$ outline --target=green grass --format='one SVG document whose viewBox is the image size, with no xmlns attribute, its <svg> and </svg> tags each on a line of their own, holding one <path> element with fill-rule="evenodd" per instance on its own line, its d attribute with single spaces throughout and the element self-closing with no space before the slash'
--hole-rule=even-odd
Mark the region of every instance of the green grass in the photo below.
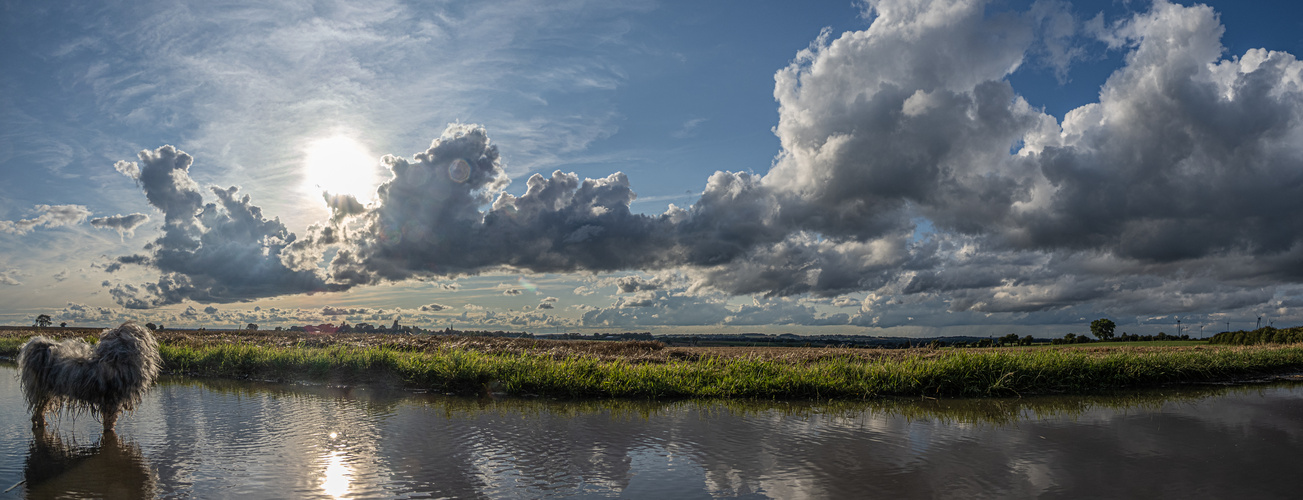
<svg viewBox="0 0 1303 500">
<path fill-rule="evenodd" d="M 281 348 L 233 345 L 196 348 L 163 346 L 163 355 L 170 370 L 209 376 L 323 380 L 343 382 L 395 379 L 409 385 L 447 392 L 498 392 L 566 397 L 679 398 L 686 397 L 806 399 L 849 398 L 856 399 L 890 395 L 913 396 L 984 396 L 1041 393 L 1079 393 L 1171 383 L 1224 380 L 1303 368 L 1303 345 L 1264 349 L 1224 349 L 1149 351 L 1118 350 L 1100 354 L 1072 348 L 954 352 L 928 357 L 922 355 L 875 361 L 844 357 L 801 364 L 752 358 L 707 357 L 699 360 L 658 363 L 603 361 L 590 357 L 555 358 L 528 354 L 497 355 L 450 349 L 433 352 L 402 352 L 382 349 L 316 348 Z"/>
<path fill-rule="evenodd" d="M 895 358 L 871 359 L 845 357 L 798 362 L 750 357 L 712 357 L 656 363 L 604 360 L 589 356 L 554 357 L 534 354 L 492 354 L 449 348 L 431 352 L 412 352 L 380 348 L 330 347 L 277 347 L 240 344 L 223 344 L 198 347 L 163 345 L 160 349 L 168 371 L 189 375 L 274 380 L 306 380 L 345 383 L 387 382 L 445 392 L 472 393 L 488 391 L 519 395 L 532 394 L 559 397 L 833 399 L 859 399 L 886 396 L 994 396 L 1042 393 L 1082 393 L 1174 383 L 1220 381 L 1303 369 L 1303 345 L 1243 348 L 1086 350 L 1068 346 L 1043 349 L 1011 349 L 924 351 Z M 15 354 L 22 339 L 0 338 L 0 354 Z"/>
</svg>

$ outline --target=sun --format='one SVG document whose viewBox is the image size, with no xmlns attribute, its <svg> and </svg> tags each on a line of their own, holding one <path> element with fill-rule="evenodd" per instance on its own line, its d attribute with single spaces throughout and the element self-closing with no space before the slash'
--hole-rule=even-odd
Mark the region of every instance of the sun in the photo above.
<svg viewBox="0 0 1303 500">
<path fill-rule="evenodd" d="M 315 196 L 319 196 L 322 191 L 330 193 L 351 195 L 364 203 L 373 199 L 379 180 L 377 172 L 378 163 L 366 148 L 355 139 L 343 134 L 311 141 L 304 150 L 305 189 Z"/>
</svg>

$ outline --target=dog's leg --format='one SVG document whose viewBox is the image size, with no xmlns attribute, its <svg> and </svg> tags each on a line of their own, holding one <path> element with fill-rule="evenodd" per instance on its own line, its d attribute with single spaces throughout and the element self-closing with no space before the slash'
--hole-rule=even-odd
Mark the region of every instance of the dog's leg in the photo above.
<svg viewBox="0 0 1303 500">
<path fill-rule="evenodd" d="M 121 411 L 120 407 L 115 404 L 106 404 L 100 408 L 100 410 L 104 432 L 108 433 L 113 432 L 117 420 Z"/>
<path fill-rule="evenodd" d="M 37 403 L 34 407 L 32 415 L 32 426 L 34 430 L 44 430 L 46 423 L 45 415 L 48 411 L 50 406 L 50 399 L 44 399 Z"/>
</svg>

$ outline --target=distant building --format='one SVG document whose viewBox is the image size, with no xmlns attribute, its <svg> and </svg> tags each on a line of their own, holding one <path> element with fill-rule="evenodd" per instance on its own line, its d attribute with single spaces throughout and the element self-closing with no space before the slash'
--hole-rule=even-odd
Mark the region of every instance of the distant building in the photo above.
<svg viewBox="0 0 1303 500">
<path fill-rule="evenodd" d="M 314 326 L 310 325 L 303 327 L 304 331 L 313 334 L 333 334 L 337 332 L 339 328 L 338 326 L 331 324 L 323 324 Z"/>
</svg>

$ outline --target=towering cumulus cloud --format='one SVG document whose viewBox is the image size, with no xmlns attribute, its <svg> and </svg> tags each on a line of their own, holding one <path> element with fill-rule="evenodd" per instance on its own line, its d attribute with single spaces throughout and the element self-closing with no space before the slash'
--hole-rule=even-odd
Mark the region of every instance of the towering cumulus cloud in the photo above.
<svg viewBox="0 0 1303 500">
<path fill-rule="evenodd" d="M 121 284 L 109 291 L 119 303 L 130 308 L 146 308 L 178 303 L 185 299 L 201 302 L 227 302 L 292 293 L 303 293 L 345 289 L 342 285 L 328 284 L 314 272 L 293 270 L 282 265 L 279 253 L 296 238 L 278 221 L 263 218 L 260 208 L 251 204 L 248 196 L 239 197 L 237 188 L 209 188 L 219 203 L 204 203 L 199 187 L 188 174 L 193 158 L 169 145 L 140 152 L 138 165 L 133 162 L 119 162 L 114 168 L 138 181 L 150 204 L 164 214 L 163 235 L 145 247 L 148 253 L 120 257 L 107 270 L 114 271 L 124 265 L 137 264 L 151 266 L 163 273 L 157 282 L 140 285 Z"/>
<path fill-rule="evenodd" d="M 369 206 L 348 196 L 326 195 L 334 214 L 297 238 L 232 189 L 211 189 L 219 204 L 206 203 L 186 173 L 191 158 L 170 147 L 141 153 L 141 165 L 122 161 L 114 168 L 139 180 L 151 204 L 165 214 L 164 234 L 143 253 L 118 260 L 154 266 L 165 274 L 158 283 L 112 290 L 128 306 L 153 306 L 186 298 L 207 302 L 336 289 L 418 277 L 458 276 L 501 269 L 553 272 L 675 269 L 688 280 L 687 289 L 741 294 L 834 296 L 867 290 L 858 315 L 820 316 L 800 305 L 765 314 L 826 322 L 889 325 L 905 321 L 888 307 L 923 303 L 979 313 L 1020 313 L 1087 307 L 1142 314 L 1259 305 L 1295 300 L 1303 273 L 1303 151 L 1303 65 L 1290 54 L 1259 49 L 1224 58 L 1218 17 L 1210 8 L 1155 1 L 1148 11 L 1114 22 L 1078 23 L 1064 2 L 1040 1 L 1025 12 L 996 11 L 982 0 L 870 0 L 865 7 L 870 28 L 836 36 L 826 31 L 774 77 L 782 149 L 765 175 L 717 171 L 707 179 L 698 203 L 652 215 L 630 212 L 634 192 L 623 174 L 584 180 L 561 171 L 527 178 L 523 195 L 511 195 L 496 147 L 481 126 L 454 124 L 414 158 L 383 157 L 392 176 Z M 1027 103 L 1007 78 L 1026 65 L 1041 65 L 1063 78 L 1086 44 L 1125 52 L 1125 62 L 1100 89 L 1099 100 L 1070 111 L 1060 120 Z M 617 285 L 632 296 L 610 311 L 589 311 L 594 320 L 620 325 L 653 304 L 691 299 L 662 290 L 658 282 L 629 278 Z"/>
</svg>

